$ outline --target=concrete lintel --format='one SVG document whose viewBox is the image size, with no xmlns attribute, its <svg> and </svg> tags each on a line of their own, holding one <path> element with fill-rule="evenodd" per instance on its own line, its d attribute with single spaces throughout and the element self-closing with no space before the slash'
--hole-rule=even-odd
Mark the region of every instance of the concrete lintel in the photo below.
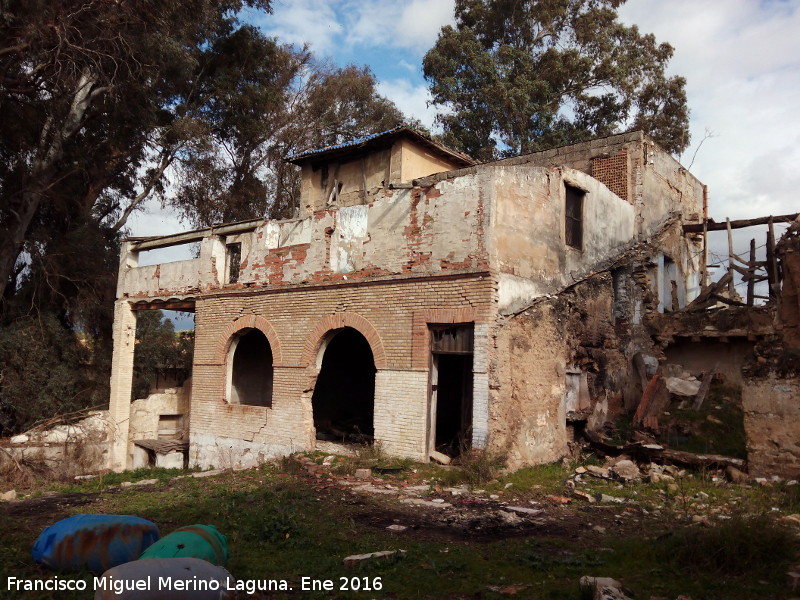
<svg viewBox="0 0 800 600">
<path fill-rule="evenodd" d="M 129 238 L 125 241 L 131 242 L 131 250 L 136 252 L 141 251 L 167 247 L 199 241 L 206 237 L 213 235 L 225 235 L 252 231 L 266 221 L 263 219 L 252 220 L 234 223 L 163 236 L 159 236 L 140 238 Z"/>
</svg>

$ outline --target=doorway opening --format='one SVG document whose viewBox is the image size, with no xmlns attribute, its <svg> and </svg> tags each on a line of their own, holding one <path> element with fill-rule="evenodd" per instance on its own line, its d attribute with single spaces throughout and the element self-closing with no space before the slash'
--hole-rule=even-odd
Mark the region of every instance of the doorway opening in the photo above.
<svg viewBox="0 0 800 600">
<path fill-rule="evenodd" d="M 227 399 L 232 404 L 237 404 L 268 407 L 272 407 L 273 369 L 273 357 L 271 347 L 264 333 L 257 329 L 249 329 L 234 341 L 228 354 L 233 357 L 229 362 L 230 372 Z"/>
<path fill-rule="evenodd" d="M 465 325 L 429 325 L 431 341 L 431 411 L 430 450 L 455 458 L 470 448 L 472 424 L 473 357 L 473 324 Z"/>
<path fill-rule="evenodd" d="M 346 327 L 332 332 L 326 343 L 321 366 L 312 397 L 312 408 L 317 441 L 372 443 L 374 436 L 374 399 L 376 370 L 372 350 L 366 338 L 356 329 Z"/>
</svg>

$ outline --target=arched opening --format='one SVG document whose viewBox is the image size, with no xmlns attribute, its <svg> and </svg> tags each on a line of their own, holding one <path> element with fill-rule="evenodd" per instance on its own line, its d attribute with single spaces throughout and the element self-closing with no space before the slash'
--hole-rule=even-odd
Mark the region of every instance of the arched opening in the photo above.
<svg viewBox="0 0 800 600">
<path fill-rule="evenodd" d="M 272 403 L 273 373 L 273 356 L 271 347 L 264 333 L 257 329 L 250 329 L 234 340 L 229 351 L 227 397 L 230 404 L 238 404 L 271 407 Z"/>
<path fill-rule="evenodd" d="M 312 397 L 314 423 L 318 440 L 345 442 L 372 442 L 374 433 L 373 417 L 374 407 L 375 375 L 376 371 L 373 354 L 369 343 L 359 331 L 348 326 L 334 332 L 325 345 L 321 368 Z"/>
</svg>

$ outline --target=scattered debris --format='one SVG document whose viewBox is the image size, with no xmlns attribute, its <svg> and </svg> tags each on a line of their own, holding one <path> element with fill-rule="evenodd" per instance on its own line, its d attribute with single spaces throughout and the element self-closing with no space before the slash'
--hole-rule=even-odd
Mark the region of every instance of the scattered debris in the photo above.
<svg viewBox="0 0 800 600">
<path fill-rule="evenodd" d="M 559 504 L 567 504 L 571 502 L 572 500 L 573 499 L 561 496 L 548 495 L 550 496 L 546 496 L 546 498 L 550 500 Z M 574 486 L 574 482 L 569 482 L 573 483 Z"/>
<path fill-rule="evenodd" d="M 618 581 L 611 578 L 603 577 L 582 576 L 580 580 L 580 584 L 581 588 L 589 592 L 591 595 L 592 600 L 631 600 L 622 590 L 622 584 Z"/>
<path fill-rule="evenodd" d="M 787 572 L 787 583 L 792 592 L 800 590 L 800 565 L 796 565 L 793 569 Z"/>
<path fill-rule="evenodd" d="M 695 467 L 709 467 L 713 466 L 722 467 L 732 466 L 739 469 L 744 468 L 746 461 L 738 458 L 714 454 L 698 454 L 666 448 L 658 444 L 649 444 L 635 443 L 622 446 L 618 446 L 606 443 L 597 432 L 586 431 L 585 434 L 589 440 L 591 446 L 596 450 L 608 456 L 618 456 L 622 454 L 650 461 L 673 463 Z M 587 466 L 590 474 L 603 478 L 602 470 L 597 471 L 597 467 Z"/>
<path fill-rule="evenodd" d="M 12 501 L 16 500 L 17 496 L 17 491 L 13 489 L 0 495 L 0 501 Z"/>
<path fill-rule="evenodd" d="M 371 478 L 372 473 L 371 469 L 365 468 L 360 468 L 355 470 L 354 477 L 357 479 L 363 480 Z"/>
<path fill-rule="evenodd" d="M 719 368 L 719 363 L 717 362 L 713 367 L 706 372 L 695 398 L 692 408 L 696 411 L 700 409 L 708 393 L 712 381 Z"/>
<path fill-rule="evenodd" d="M 536 516 L 543 513 L 544 511 L 540 509 L 533 509 L 525 507 L 513 506 L 505 506 L 502 510 L 511 511 L 517 513 L 529 515 Z"/>
<path fill-rule="evenodd" d="M 190 476 L 194 478 L 201 478 L 215 476 L 220 474 L 225 471 L 218 469 L 216 470 L 211 470 L 193 473 Z"/>
<path fill-rule="evenodd" d="M 665 377 L 664 380 L 666 387 L 669 393 L 674 395 L 690 397 L 696 396 L 701 388 L 701 382 L 691 375 L 690 377 Z"/>
<path fill-rule="evenodd" d="M 351 567 L 372 559 L 386 559 L 407 553 L 405 550 L 394 550 L 390 551 L 381 551 L 357 555 L 352 555 L 344 558 L 343 563 L 345 567 Z"/>
<path fill-rule="evenodd" d="M 452 504 L 445 502 L 435 502 L 419 498 L 406 498 L 401 500 L 402 503 L 415 505 L 432 507 L 439 508 L 444 508 L 452 506 Z"/>
<path fill-rule="evenodd" d="M 436 462 L 443 465 L 448 465 L 453 461 L 450 457 L 444 454 L 437 451 L 431 451 L 430 458 Z"/>
<path fill-rule="evenodd" d="M 792 515 L 787 515 L 780 518 L 779 521 L 791 525 L 795 527 L 800 528 L 800 514 L 790 514 Z"/>
<path fill-rule="evenodd" d="M 602 479 L 610 480 L 614 479 L 611 476 L 607 467 L 600 467 L 593 465 L 588 465 L 586 468 L 586 473 L 594 477 Z"/>
<path fill-rule="evenodd" d="M 580 490 L 575 489 L 572 493 L 577 497 L 590 503 L 596 503 L 596 498 L 587 492 Z"/>
<path fill-rule="evenodd" d="M 409 528 L 408 527 L 403 525 L 397 524 L 394 524 L 387 526 L 386 529 L 393 532 L 401 532 L 405 531 Z"/>
<path fill-rule="evenodd" d="M 648 480 L 653 483 L 658 483 L 664 481 L 673 481 L 674 477 L 677 472 L 677 469 L 671 465 L 660 465 L 656 463 L 650 463 L 648 467 L 647 476 Z"/>
<path fill-rule="evenodd" d="M 519 591 L 523 590 L 530 586 L 525 585 L 515 584 L 513 585 L 508 585 L 504 586 L 492 585 L 487 586 L 487 589 L 496 593 L 507 595 L 516 595 Z"/>
<path fill-rule="evenodd" d="M 158 479 L 152 478 L 154 479 L 144 479 L 133 483 L 133 485 L 138 486 L 153 485 L 158 483 Z"/>
<path fill-rule="evenodd" d="M 641 472 L 634 462 L 628 459 L 624 459 L 615 463 L 609 470 L 618 478 L 624 482 L 631 481 L 635 481 L 641 479 Z"/>
<path fill-rule="evenodd" d="M 602 493 L 596 493 L 595 496 L 596 500 L 602 503 L 624 503 L 625 501 L 623 498 L 612 496 Z"/>
</svg>

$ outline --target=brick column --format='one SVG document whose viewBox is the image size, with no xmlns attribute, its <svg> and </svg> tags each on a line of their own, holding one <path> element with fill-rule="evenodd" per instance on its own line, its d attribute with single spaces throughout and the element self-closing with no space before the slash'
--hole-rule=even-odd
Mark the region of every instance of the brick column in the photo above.
<svg viewBox="0 0 800 600">
<path fill-rule="evenodd" d="M 125 470 L 128 466 L 129 424 L 132 387 L 136 322 L 136 314 L 125 300 L 116 301 L 113 335 L 112 371 L 110 385 L 110 399 L 109 412 L 112 429 L 110 433 L 109 468 L 115 471 Z"/>
</svg>

